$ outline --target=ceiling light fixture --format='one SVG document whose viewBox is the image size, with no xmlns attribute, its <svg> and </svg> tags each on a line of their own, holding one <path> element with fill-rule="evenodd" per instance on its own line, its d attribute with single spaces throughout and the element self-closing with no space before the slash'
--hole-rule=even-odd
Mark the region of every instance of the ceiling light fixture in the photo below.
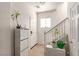
<svg viewBox="0 0 79 59">
<path fill-rule="evenodd" d="M 39 2 L 39 4 L 34 7 L 39 8 L 45 4 L 45 2 Z"/>
</svg>

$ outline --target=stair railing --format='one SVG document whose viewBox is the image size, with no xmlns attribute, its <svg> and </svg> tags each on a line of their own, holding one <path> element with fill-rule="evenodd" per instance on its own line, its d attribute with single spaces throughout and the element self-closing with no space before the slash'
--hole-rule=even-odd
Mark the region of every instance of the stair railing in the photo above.
<svg viewBox="0 0 79 59">
<path fill-rule="evenodd" d="M 49 43 L 49 45 L 52 40 L 53 40 L 53 41 L 60 37 L 60 36 L 65 34 L 65 28 L 66 30 L 65 23 L 66 22 L 68 22 L 66 21 L 70 19 L 66 18 L 63 20 L 55 26 L 49 30 L 45 32 L 44 33 L 44 42 L 45 44 Z M 47 41 L 46 42 L 46 40 L 47 40 Z"/>
</svg>

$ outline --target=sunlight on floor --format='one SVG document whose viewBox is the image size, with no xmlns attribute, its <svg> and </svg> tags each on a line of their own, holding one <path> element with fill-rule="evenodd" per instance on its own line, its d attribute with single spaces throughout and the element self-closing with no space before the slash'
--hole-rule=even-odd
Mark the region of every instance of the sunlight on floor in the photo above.
<svg viewBox="0 0 79 59">
<path fill-rule="evenodd" d="M 29 55 L 32 56 L 44 56 L 44 45 L 40 44 L 38 44 L 30 50 Z"/>
</svg>

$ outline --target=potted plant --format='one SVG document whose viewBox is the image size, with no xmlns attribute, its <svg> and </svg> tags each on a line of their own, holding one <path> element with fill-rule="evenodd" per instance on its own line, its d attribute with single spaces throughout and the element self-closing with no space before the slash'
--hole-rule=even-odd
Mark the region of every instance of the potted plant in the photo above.
<svg viewBox="0 0 79 59">
<path fill-rule="evenodd" d="M 11 15 L 12 19 L 16 21 L 17 25 L 16 27 L 19 29 L 21 26 L 20 24 L 19 26 L 18 20 L 18 16 L 20 16 L 20 15 L 19 11 L 15 10 L 15 12 Z"/>
</svg>

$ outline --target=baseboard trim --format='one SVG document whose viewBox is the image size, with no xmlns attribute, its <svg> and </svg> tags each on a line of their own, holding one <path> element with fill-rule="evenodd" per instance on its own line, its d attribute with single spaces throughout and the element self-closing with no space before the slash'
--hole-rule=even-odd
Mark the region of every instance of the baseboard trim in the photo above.
<svg viewBox="0 0 79 59">
<path fill-rule="evenodd" d="M 31 49 L 37 45 L 39 43 L 37 43 L 32 47 L 31 48 Z"/>
</svg>

